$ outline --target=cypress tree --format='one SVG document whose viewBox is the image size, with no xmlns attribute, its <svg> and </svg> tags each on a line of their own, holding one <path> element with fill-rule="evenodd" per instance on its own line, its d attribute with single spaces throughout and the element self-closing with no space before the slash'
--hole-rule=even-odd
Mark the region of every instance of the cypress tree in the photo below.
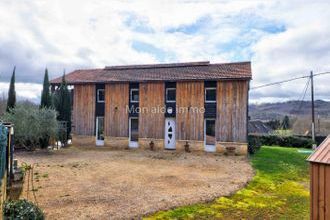
<svg viewBox="0 0 330 220">
<path fill-rule="evenodd" d="M 16 103 L 16 99 L 15 82 L 15 73 L 16 67 L 14 67 L 13 72 L 10 83 L 10 85 L 9 89 L 8 94 L 7 106 L 6 111 L 9 112 L 11 108 L 14 108 Z"/>
<path fill-rule="evenodd" d="M 290 121 L 288 116 L 286 115 L 283 120 L 282 123 L 282 127 L 284 130 L 288 130 L 290 127 Z"/>
<path fill-rule="evenodd" d="M 63 121 L 67 122 L 67 137 L 68 139 L 71 132 L 71 94 L 68 88 L 67 84 L 65 80 L 65 73 L 62 78 L 62 81 L 60 86 L 58 90 L 56 91 L 55 96 L 55 106 L 58 113 L 57 120 L 59 121 Z"/>
<path fill-rule="evenodd" d="M 50 86 L 48 74 L 48 71 L 46 67 L 45 72 L 43 84 L 43 88 L 41 96 L 41 102 L 40 107 L 43 108 L 41 107 L 51 108 L 52 106 L 52 97 L 49 90 Z"/>
</svg>

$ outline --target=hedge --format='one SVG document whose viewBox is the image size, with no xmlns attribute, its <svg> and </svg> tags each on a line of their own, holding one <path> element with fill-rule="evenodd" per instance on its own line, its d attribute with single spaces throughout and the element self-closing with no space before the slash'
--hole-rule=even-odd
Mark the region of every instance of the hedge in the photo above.
<svg viewBox="0 0 330 220">
<path fill-rule="evenodd" d="M 249 153 L 253 153 L 257 150 L 263 145 L 270 146 L 281 146 L 285 147 L 302 148 L 312 148 L 312 147 L 314 143 L 312 139 L 303 137 L 295 136 L 288 136 L 268 135 L 260 135 L 254 134 L 248 136 L 249 149 Z"/>
</svg>

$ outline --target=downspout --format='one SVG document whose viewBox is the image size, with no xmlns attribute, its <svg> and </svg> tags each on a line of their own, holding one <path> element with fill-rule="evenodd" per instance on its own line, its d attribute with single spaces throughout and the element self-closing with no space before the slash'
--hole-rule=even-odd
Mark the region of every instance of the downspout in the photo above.
<svg viewBox="0 0 330 220">
<path fill-rule="evenodd" d="M 248 133 L 249 117 L 249 99 L 250 83 L 250 79 L 248 82 L 247 97 L 246 116 L 246 141 L 248 144 Z"/>
</svg>

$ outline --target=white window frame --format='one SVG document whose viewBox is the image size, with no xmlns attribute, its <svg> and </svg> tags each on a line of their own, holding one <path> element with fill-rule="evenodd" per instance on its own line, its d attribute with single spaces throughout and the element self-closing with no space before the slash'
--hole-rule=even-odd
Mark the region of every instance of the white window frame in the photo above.
<svg viewBox="0 0 330 220">
<path fill-rule="evenodd" d="M 215 137 L 215 141 L 214 145 L 207 145 L 206 142 L 206 121 L 209 120 L 213 120 L 215 124 L 216 127 L 216 118 L 207 118 L 205 119 L 204 120 L 204 141 L 205 151 L 210 152 L 215 152 L 216 150 L 216 137 Z M 216 136 L 216 130 L 215 132 L 215 136 Z"/>
<path fill-rule="evenodd" d="M 217 91 L 216 87 L 208 87 L 210 88 L 205 88 L 205 95 L 204 93 L 205 96 L 205 103 L 216 103 L 216 100 L 207 100 L 206 98 L 207 98 L 206 94 L 208 90 L 215 90 L 215 93 Z"/>
<path fill-rule="evenodd" d="M 133 88 L 131 89 L 130 90 L 130 102 L 133 103 L 139 103 L 139 100 L 137 101 L 131 99 L 133 98 L 132 93 L 134 91 L 138 91 L 139 93 L 139 89 L 137 88 Z"/>
<path fill-rule="evenodd" d="M 166 102 L 169 103 L 175 103 L 176 102 L 176 98 L 175 96 L 175 100 L 168 100 L 168 91 L 171 90 L 175 90 L 176 93 L 176 88 L 166 88 Z"/>
<path fill-rule="evenodd" d="M 97 89 L 97 102 L 100 103 L 104 103 L 105 101 L 105 89 Z M 102 91 L 104 92 L 104 100 L 99 100 L 99 92 Z"/>
</svg>

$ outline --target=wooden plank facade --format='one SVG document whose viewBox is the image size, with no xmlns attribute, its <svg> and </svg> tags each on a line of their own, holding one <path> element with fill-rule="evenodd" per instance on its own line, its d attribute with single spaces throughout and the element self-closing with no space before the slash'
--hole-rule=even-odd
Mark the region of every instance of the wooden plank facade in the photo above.
<svg viewBox="0 0 330 220">
<path fill-rule="evenodd" d="M 330 219 L 330 136 L 328 136 L 308 159 L 310 163 L 310 199 L 311 197 L 310 206 L 310 219 L 315 220 L 326 220 Z"/>
<path fill-rule="evenodd" d="M 176 125 L 177 127 L 176 132 L 176 136 L 178 140 L 196 140 L 203 141 L 204 137 L 204 112 L 200 110 L 204 108 L 204 82 L 178 82 L 176 91 L 177 93 L 177 97 L 176 102 L 177 106 L 176 119 Z"/>
<path fill-rule="evenodd" d="M 105 131 L 105 135 L 111 137 L 128 137 L 128 116 L 126 108 L 128 106 L 129 98 L 129 83 L 120 83 L 118 84 L 106 84 L 105 87 L 105 128 L 104 126 Z"/>
<path fill-rule="evenodd" d="M 316 220 L 326 220 L 330 219 L 330 165 L 315 163 L 311 163 L 310 169 L 311 179 L 310 189 L 311 191 L 311 219 Z"/>
<path fill-rule="evenodd" d="M 73 131 L 75 134 L 84 135 L 94 135 L 95 133 L 95 101 L 96 103 L 95 95 L 95 90 L 96 92 L 95 85 L 86 84 L 88 85 L 76 85 L 74 88 L 73 111 Z"/>
<path fill-rule="evenodd" d="M 217 81 L 217 97 L 216 104 L 217 110 L 215 135 L 218 142 L 236 142 L 245 143 L 247 132 L 246 128 L 247 122 L 247 105 L 248 81 Z M 176 85 L 176 139 L 181 140 L 204 141 L 204 114 L 203 110 L 204 104 L 204 81 L 198 82 L 177 82 Z M 160 110 L 164 110 L 165 104 L 165 82 L 154 82 L 152 83 L 139 83 L 139 90 L 140 94 L 139 103 L 140 110 L 139 117 L 139 138 L 145 138 L 164 139 L 164 132 L 165 114 Z M 128 112 L 129 96 L 129 83 L 112 83 L 105 85 L 105 104 L 104 127 L 105 136 L 114 137 L 129 137 L 129 116 Z M 95 85 L 76 85 L 74 88 L 74 96 L 73 115 L 74 133 L 78 135 L 94 135 L 95 131 Z"/>
<path fill-rule="evenodd" d="M 216 137 L 217 141 L 222 142 L 246 142 L 247 132 L 247 119 L 248 97 L 248 82 L 244 81 L 219 81 L 217 84 L 217 109 L 216 132 Z"/>
<path fill-rule="evenodd" d="M 164 99 L 165 97 L 165 84 L 160 82 L 155 83 L 141 83 L 139 91 L 140 91 L 140 99 L 139 104 L 141 111 L 139 115 L 139 138 L 145 138 L 164 139 L 164 132 L 165 114 L 160 110 L 164 109 L 165 103 Z"/>
</svg>

